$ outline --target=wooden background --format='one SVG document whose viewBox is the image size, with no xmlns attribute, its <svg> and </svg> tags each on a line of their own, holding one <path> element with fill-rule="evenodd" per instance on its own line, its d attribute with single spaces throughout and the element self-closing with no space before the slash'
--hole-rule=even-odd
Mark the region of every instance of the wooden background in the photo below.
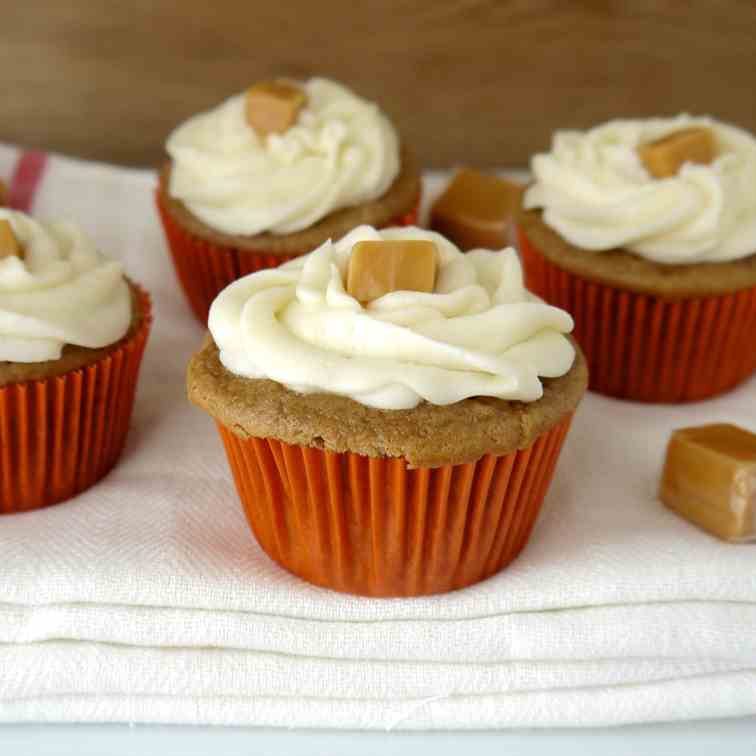
<svg viewBox="0 0 756 756">
<path fill-rule="evenodd" d="M 343 80 L 384 106 L 427 166 L 525 164 L 530 153 L 546 147 L 553 127 L 583 127 L 614 116 L 673 114 L 683 110 L 714 115 L 756 131 L 756 2 L 745 0 L 685 2 L 681 0 L 612 1 L 524 0 L 362 0 L 1 0 L 0 91 L 0 140 L 128 164 L 153 164 L 161 159 L 163 143 L 172 126 L 192 113 L 211 106 L 254 81 L 279 74 L 301 76 L 317 73 Z"/>
</svg>

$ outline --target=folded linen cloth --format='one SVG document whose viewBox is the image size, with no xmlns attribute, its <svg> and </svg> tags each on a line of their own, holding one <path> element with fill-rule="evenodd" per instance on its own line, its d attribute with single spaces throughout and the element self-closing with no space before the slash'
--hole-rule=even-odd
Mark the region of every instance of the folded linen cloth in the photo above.
<svg viewBox="0 0 756 756">
<path fill-rule="evenodd" d="M 601 725 L 756 713 L 756 546 L 722 544 L 661 507 L 655 496 L 665 445 L 672 428 L 729 419 L 756 430 L 756 379 L 723 398 L 693 405 L 649 407 L 588 395 L 577 415 L 543 511 L 526 551 L 505 572 L 477 586 L 448 595 L 410 600 L 366 600 L 318 589 L 282 571 L 261 552 L 246 526 L 213 423 L 185 400 L 184 367 L 203 337 L 175 281 L 153 206 L 154 173 L 88 163 L 0 146 L 0 178 L 14 178 L 13 197 L 41 217 L 70 217 L 89 231 L 106 253 L 123 260 L 129 274 L 154 294 L 156 321 L 145 360 L 129 442 L 119 466 L 99 484 L 71 502 L 44 511 L 0 517 L 0 721 L 125 721 L 389 729 Z M 429 196 L 439 189 L 439 176 L 429 176 Z"/>
</svg>

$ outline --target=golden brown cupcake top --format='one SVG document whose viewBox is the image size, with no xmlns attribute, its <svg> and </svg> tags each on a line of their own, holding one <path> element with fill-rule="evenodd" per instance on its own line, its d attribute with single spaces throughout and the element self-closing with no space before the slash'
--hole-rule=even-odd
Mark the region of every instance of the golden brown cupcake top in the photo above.
<svg viewBox="0 0 756 756">
<path fill-rule="evenodd" d="M 414 467 L 434 467 L 472 462 L 487 454 L 504 455 L 530 446 L 537 437 L 557 424 L 577 407 L 587 387 L 587 368 L 584 356 L 577 347 L 574 365 L 564 376 L 543 380 L 543 397 L 533 402 L 504 401 L 488 397 L 475 397 L 444 406 L 424 402 L 408 410 L 382 410 L 366 406 L 346 397 L 323 393 L 301 394 L 271 380 L 242 378 L 228 371 L 220 361 L 217 345 L 209 337 L 204 348 L 193 357 L 189 366 L 187 383 L 190 400 L 240 437 L 274 438 L 287 443 L 339 452 L 351 452 L 376 457 L 403 457 Z"/>
<path fill-rule="evenodd" d="M 521 231 L 540 253 L 560 267 L 578 276 L 619 288 L 671 299 L 714 296 L 756 286 L 756 254 L 739 260 L 717 263 L 701 263 L 694 265 L 674 265 L 658 263 L 644 259 L 633 253 L 623 249 L 607 250 L 598 255 L 589 254 L 568 242 L 544 222 L 540 210 L 522 211 L 517 221 Z"/>
</svg>

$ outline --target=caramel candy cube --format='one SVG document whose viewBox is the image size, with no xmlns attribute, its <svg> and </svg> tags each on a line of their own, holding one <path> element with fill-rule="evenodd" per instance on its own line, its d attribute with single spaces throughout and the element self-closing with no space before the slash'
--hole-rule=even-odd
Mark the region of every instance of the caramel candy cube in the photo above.
<svg viewBox="0 0 756 756">
<path fill-rule="evenodd" d="M 0 260 L 12 256 L 23 257 L 23 250 L 14 233 L 11 225 L 9 221 L 4 219 L 0 221 Z"/>
<path fill-rule="evenodd" d="M 712 163 L 716 155 L 716 147 L 712 132 L 708 128 L 694 127 L 674 132 L 663 138 L 638 146 L 638 155 L 649 173 L 656 178 L 664 178 L 676 175 L 683 164 L 688 162 L 704 164 Z"/>
<path fill-rule="evenodd" d="M 510 245 L 510 228 L 520 206 L 523 187 L 515 183 L 468 169 L 458 171 L 446 189 L 431 207 L 431 227 L 448 238 L 464 251 L 475 248 L 498 250 Z"/>
<path fill-rule="evenodd" d="M 8 202 L 9 190 L 7 185 L 0 179 L 0 206 L 7 206 Z"/>
<path fill-rule="evenodd" d="M 659 496 L 665 505 L 693 523 L 724 540 L 736 542 L 756 541 L 756 435 L 732 424 L 714 424 L 677 430 L 669 441 Z"/>
<path fill-rule="evenodd" d="M 388 240 L 384 241 L 359 241 L 352 247 L 347 274 L 347 292 L 363 304 L 394 291 L 407 291 L 432 292 L 434 287 L 437 262 L 436 246 L 433 242 L 426 240 Z"/>
<path fill-rule="evenodd" d="M 255 84 L 246 92 L 246 117 L 250 126 L 263 136 L 273 133 L 282 133 L 291 127 L 297 120 L 300 110 L 305 106 L 307 99 L 306 94 L 301 88 L 294 84 L 279 80 Z"/>
</svg>

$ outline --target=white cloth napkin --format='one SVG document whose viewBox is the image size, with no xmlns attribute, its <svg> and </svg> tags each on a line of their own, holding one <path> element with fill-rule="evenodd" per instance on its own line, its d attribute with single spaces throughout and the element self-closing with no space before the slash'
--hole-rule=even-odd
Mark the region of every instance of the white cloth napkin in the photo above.
<svg viewBox="0 0 756 756">
<path fill-rule="evenodd" d="M 51 157 L 32 210 L 41 217 L 67 217 L 78 221 L 154 295 L 156 321 L 144 364 L 129 443 L 118 467 L 98 485 L 69 503 L 34 513 L 0 518 L 0 721 L 134 721 L 354 728 L 473 728 L 596 725 L 756 713 L 756 545 L 724 545 L 667 511 L 657 502 L 656 491 L 666 441 L 672 428 L 727 419 L 756 430 L 756 379 L 721 399 L 678 407 L 650 407 L 589 395 L 579 410 L 543 511 L 526 551 L 507 571 L 477 586 L 448 595 L 412 600 L 365 600 L 314 588 L 282 571 L 261 552 L 246 526 L 212 420 L 185 401 L 184 368 L 204 332 L 193 320 L 176 283 L 153 206 L 154 174 Z M 0 146 L 0 176 L 10 176 L 17 150 Z M 429 190 L 437 190 L 438 177 L 430 177 Z"/>
</svg>

